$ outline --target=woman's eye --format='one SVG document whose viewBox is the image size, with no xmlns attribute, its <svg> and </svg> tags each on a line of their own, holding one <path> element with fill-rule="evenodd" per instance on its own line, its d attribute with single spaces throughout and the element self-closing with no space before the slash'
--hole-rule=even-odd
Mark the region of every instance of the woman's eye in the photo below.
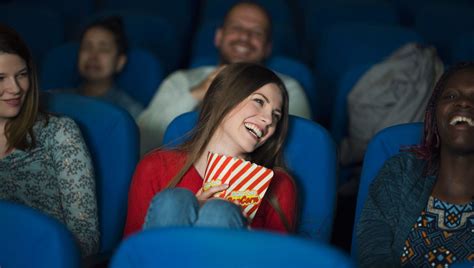
<svg viewBox="0 0 474 268">
<path fill-rule="evenodd" d="M 448 100 L 456 99 L 454 98 L 457 97 L 453 94 L 447 94 L 443 96 L 443 99 Z"/>
<path fill-rule="evenodd" d="M 278 122 L 280 120 L 281 116 L 278 114 L 273 114 L 273 117 L 276 122 Z"/>
<path fill-rule="evenodd" d="M 254 101 L 262 106 L 263 106 L 264 102 L 262 99 L 257 98 L 255 99 L 254 100 Z"/>
</svg>

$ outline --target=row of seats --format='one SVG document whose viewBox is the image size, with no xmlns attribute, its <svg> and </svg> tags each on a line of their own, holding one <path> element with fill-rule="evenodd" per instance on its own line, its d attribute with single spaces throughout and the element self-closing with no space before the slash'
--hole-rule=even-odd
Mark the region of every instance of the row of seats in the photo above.
<svg viewBox="0 0 474 268">
<path fill-rule="evenodd" d="M 317 22 L 318 27 L 304 27 L 304 29 L 317 29 L 309 35 L 315 38 L 312 56 L 300 61 L 294 59 L 300 51 L 298 32 L 292 23 L 283 23 L 290 15 L 275 14 L 276 20 L 274 30 L 274 56 L 268 61 L 268 66 L 279 72 L 295 77 L 302 85 L 309 99 L 314 119 L 330 129 L 333 136 L 337 142 L 345 132 L 347 120 L 345 98 L 350 87 L 340 85 L 344 75 L 361 65 L 370 65 L 382 60 L 397 48 L 409 42 L 416 42 L 424 44 L 438 44 L 440 54 L 449 62 L 474 59 L 474 18 L 470 16 L 472 9 L 463 5 L 436 4 L 430 5 L 426 14 L 434 14 L 434 18 L 443 18 L 443 26 L 437 27 L 431 22 L 418 23 L 428 29 L 436 29 L 436 35 L 416 28 L 411 29 L 400 26 L 393 10 L 392 15 L 382 10 L 390 10 L 389 4 L 365 4 L 350 12 L 344 9 L 354 6 L 324 5 L 317 3 L 316 7 L 307 9 L 314 11 L 308 20 Z M 139 85 L 129 85 L 130 79 L 118 82 L 130 95 L 146 106 L 164 77 L 171 71 L 181 66 L 186 54 L 190 53 L 189 67 L 218 63 L 218 56 L 213 44 L 214 28 L 222 22 L 222 13 L 236 1 L 218 1 L 222 4 L 206 1 L 201 4 L 203 15 L 190 49 L 185 47 L 186 42 L 180 37 L 175 28 L 167 19 L 151 13 L 144 14 L 137 10 L 109 9 L 82 19 L 81 27 L 97 18 L 115 14 L 123 15 L 126 30 L 134 47 L 149 50 L 155 57 L 152 61 L 160 63 L 148 63 L 149 68 L 140 68 Z M 64 88 L 76 84 L 78 80 L 75 70 L 75 51 L 67 44 L 56 47 L 46 54 L 47 48 L 62 38 L 60 34 L 53 35 L 60 27 L 60 19 L 45 8 L 29 8 L 25 14 L 32 18 L 36 18 L 39 23 L 32 25 L 18 16 L 24 6 L 12 5 L 2 19 L 10 23 L 21 32 L 31 31 L 33 34 L 24 34 L 36 54 L 45 58 L 41 65 L 43 88 Z M 285 11 L 289 12 L 291 8 L 275 8 L 284 5 L 286 1 L 268 1 L 260 0 L 261 4 L 268 8 L 270 14 Z M 462 19 L 456 21 L 445 19 L 455 13 Z M 280 61 L 275 65 L 274 57 L 284 56 L 284 64 Z M 47 38 L 37 36 L 39 32 L 53 36 Z M 66 63 L 60 56 L 62 52 L 70 60 Z M 45 33 L 39 30 L 40 27 L 51 29 Z M 126 69 L 136 73 L 134 68 L 130 67 Z M 452 23 L 462 22 L 459 26 Z M 126 73 L 120 77 L 129 77 Z M 445 10 L 440 13 L 434 10 Z M 61 69 L 57 66 L 68 66 Z"/>
<path fill-rule="evenodd" d="M 17 0 L 8 5 L 0 6 L 3 15 L 0 21 L 15 26 L 33 48 L 35 56 L 40 59 L 49 48 L 71 39 L 68 35 L 75 35 L 88 23 L 100 17 L 112 15 L 120 15 L 124 17 L 126 29 L 132 43 L 147 48 L 162 60 L 168 72 L 184 66 L 187 57 L 215 56 L 215 50 L 212 43 L 215 26 L 221 24 L 225 11 L 239 0 L 222 1 L 204 0 L 199 5 L 198 1 L 185 0 L 171 1 L 100 1 L 100 4 L 84 4 L 83 8 L 76 2 L 78 13 L 73 17 L 71 11 L 55 0 L 50 0 L 52 5 L 39 5 L 29 0 Z M 318 57 L 320 42 L 325 38 L 324 33 L 334 26 L 343 23 L 366 23 L 374 25 L 393 26 L 401 27 L 400 8 L 396 2 L 384 1 L 343 1 L 339 4 L 320 1 L 308 1 L 299 8 L 290 2 L 283 0 L 276 1 L 258 0 L 270 13 L 274 21 L 273 33 L 274 39 L 274 54 L 293 57 L 303 61 L 318 69 Z M 456 56 L 448 50 L 454 40 L 461 42 L 465 39 L 464 35 L 474 31 L 474 19 L 471 15 L 474 10 L 472 3 L 460 0 L 456 2 L 438 0 L 436 3 L 423 3 L 415 13 L 414 24 L 409 26 L 429 43 L 437 46 L 444 61 L 452 63 Z M 75 18 L 73 27 L 63 22 Z M 304 21 L 298 24 L 298 18 Z M 193 40 L 190 46 L 185 45 Z M 59 10 L 55 12 L 56 5 Z"/>
<path fill-rule="evenodd" d="M 111 250 L 121 238 L 123 226 L 125 219 L 128 189 L 135 166 L 138 161 L 138 130 L 132 118 L 122 109 L 92 98 L 77 95 L 60 93 L 46 95 L 46 107 L 49 111 L 71 117 L 77 122 L 91 151 L 93 161 L 96 171 L 100 229 L 102 237 L 101 246 L 101 251 L 105 252 Z M 336 177 L 337 167 L 336 149 L 331 137 L 325 129 L 312 121 L 292 116 L 290 120 L 290 128 L 285 146 L 286 158 L 290 171 L 295 177 L 301 191 L 300 195 L 301 213 L 301 220 L 297 231 L 302 235 L 329 243 L 334 215 L 337 181 Z M 170 126 L 165 136 L 166 143 L 193 126 L 197 116 L 196 111 L 177 118 Z M 314 152 L 314 157 L 308 158 L 306 153 L 301 152 Z"/>
<path fill-rule="evenodd" d="M 210 248 L 218 246 L 222 248 L 222 242 L 217 245 L 211 241 L 228 241 L 228 244 L 247 252 L 250 241 L 274 246 L 283 245 L 294 245 L 287 250 L 315 251 L 310 256 L 324 252 L 323 256 L 336 256 L 336 259 L 301 259 L 305 262 L 332 263 L 338 267 L 351 267 L 339 253 L 328 247 L 335 207 L 336 179 L 337 168 L 335 147 L 326 130 L 314 122 L 291 115 L 288 137 L 284 148 L 288 167 L 299 187 L 301 211 L 298 229 L 299 236 L 308 238 L 311 243 L 295 238 L 279 238 L 272 234 L 244 233 L 235 234 L 228 230 L 220 231 L 204 231 L 174 229 L 148 232 L 135 236 L 121 245 L 112 263 L 113 267 L 129 267 L 141 263 L 160 262 L 155 255 L 147 254 L 141 247 L 158 250 L 158 244 L 165 245 L 170 255 L 179 254 L 185 237 L 194 237 Z M 136 127 L 130 116 L 122 109 L 91 98 L 68 94 L 53 94 L 46 97 L 46 106 L 50 111 L 72 117 L 79 125 L 92 155 L 97 177 L 97 186 L 102 253 L 111 253 L 120 244 L 125 217 L 128 189 L 132 173 L 138 160 L 138 136 Z M 77 261 L 77 248 L 63 226 L 57 227 L 58 223 L 43 216 L 31 216 L 43 223 L 32 225 L 26 208 L 4 202 L 0 204 L 1 215 L 9 215 L 0 222 L 0 231 L 8 233 L 1 238 L 15 239 L 18 243 L 2 243 L 1 248 L 8 244 L 9 250 L 0 249 L 0 260 L 3 265 L 13 259 L 18 262 L 32 261 L 30 258 L 15 258 L 15 252 L 26 252 L 36 257 L 47 256 L 53 252 L 63 258 L 54 258 L 44 264 L 49 267 Z M 400 147 L 420 143 L 422 131 L 422 123 L 410 123 L 384 129 L 373 138 L 369 145 L 365 156 L 358 196 L 355 221 L 357 223 L 371 182 L 386 159 L 400 151 Z M 169 146 L 176 145 L 197 121 L 197 112 L 190 112 L 180 116 L 172 122 L 165 135 L 165 143 Z M 39 243 L 27 243 L 30 247 L 16 248 L 11 246 L 25 243 L 28 235 L 31 239 L 33 233 L 39 235 Z M 295 261 L 294 256 L 301 256 L 294 253 L 282 261 Z M 42 231 L 54 233 L 44 240 Z M 181 241 L 177 247 L 170 246 L 172 240 Z M 172 259 L 166 253 L 161 261 L 166 262 Z M 355 237 L 353 237 L 353 253 L 357 250 Z M 29 248 L 42 245 L 41 251 Z M 238 247 L 246 243 L 247 247 Z M 86 112 L 81 107 L 88 107 Z M 258 252 L 256 247 L 252 252 Z"/>
<path fill-rule="evenodd" d="M 117 77 L 117 83 L 119 87 L 125 91 L 132 97 L 146 107 L 149 103 L 159 87 L 165 75 L 165 71 L 160 61 L 152 54 L 145 49 L 136 47 L 132 47 L 128 56 L 128 61 L 124 69 Z M 45 57 L 41 65 L 40 82 L 42 89 L 58 89 L 77 88 L 80 82 L 80 78 L 77 69 L 77 57 L 79 44 L 74 42 L 70 42 L 57 47 L 51 50 Z M 316 91 L 313 76 L 309 68 L 304 64 L 294 59 L 282 56 L 274 56 L 269 59 L 267 63 L 268 67 L 278 72 L 294 77 L 302 86 L 308 98 L 311 107 L 315 110 L 316 100 Z M 207 57 L 195 61 L 193 67 L 217 63 L 214 61 L 210 62 Z"/>
<path fill-rule="evenodd" d="M 129 185 L 137 163 L 139 159 L 139 139 L 138 128 L 129 114 L 124 110 L 111 104 L 93 98 L 70 94 L 48 94 L 42 98 L 46 110 L 55 114 L 67 116 L 75 120 L 78 125 L 90 151 L 95 172 L 99 219 L 99 230 L 101 235 L 100 248 L 101 253 L 111 252 L 121 240 L 125 223 Z"/>
<path fill-rule="evenodd" d="M 276 71 L 293 77 L 301 84 L 308 98 L 314 119 L 326 126 L 337 143 L 346 135 L 348 122 L 346 97 L 354 85 L 370 66 L 382 60 L 396 49 L 409 42 L 415 42 L 424 43 L 423 38 L 413 31 L 395 26 L 378 26 L 363 24 L 336 25 L 324 34 L 325 38 L 321 43 L 317 71 L 315 75 L 305 63 L 292 58 L 283 56 L 273 56 L 267 62 L 267 66 Z M 129 56 L 129 61 L 124 71 L 118 76 L 118 85 L 133 97 L 145 106 L 149 103 L 165 76 L 166 71 L 158 59 L 143 49 L 133 47 Z M 67 43 L 52 50 L 47 54 L 41 66 L 41 84 L 43 89 L 69 88 L 76 87 L 79 81 L 79 77 L 76 66 L 78 43 Z M 458 59 L 474 60 L 474 31 L 470 39 L 466 38 L 464 43 L 456 44 Z M 195 57 L 190 63 L 190 67 L 217 64 L 217 56 L 205 57 Z"/>
<path fill-rule="evenodd" d="M 77 122 L 91 151 L 92 158 L 96 172 L 100 229 L 102 237 L 101 242 L 101 252 L 111 251 L 121 239 L 123 226 L 125 222 L 128 188 L 135 166 L 138 161 L 138 130 L 132 118 L 122 109 L 107 103 L 91 98 L 72 94 L 57 93 L 46 95 L 46 107 L 49 111 L 71 117 Z M 301 208 L 299 225 L 296 230 L 300 235 L 324 242 L 329 243 L 332 230 L 336 197 L 337 179 L 337 161 L 335 144 L 327 131 L 315 122 L 290 115 L 289 133 L 284 148 L 288 168 L 295 180 L 300 190 L 299 201 Z M 164 141 L 167 146 L 172 146 L 181 142 L 180 138 L 192 128 L 197 120 L 197 112 L 189 112 L 178 117 L 172 122 L 166 131 Z M 82 107 L 89 107 L 85 111 Z"/>
<path fill-rule="evenodd" d="M 227 263 L 226 267 L 279 267 L 283 265 L 302 267 L 335 267 L 348 268 L 355 267 L 349 257 L 338 250 L 323 243 L 287 236 L 259 231 L 246 232 L 241 230 L 197 228 L 163 228 L 144 231 L 132 236 L 123 242 L 114 254 L 110 266 L 114 268 L 140 267 L 222 267 L 222 263 Z M 71 233 L 61 224 L 56 220 L 29 207 L 5 201 L 0 201 L 0 213 L 5 217 L 0 223 L 0 235 L 2 239 L 0 246 L 0 263 L 5 267 L 18 267 L 77 268 L 82 267 L 78 248 Z M 186 245 L 186 257 L 183 258 L 183 245 Z M 280 252 L 284 250 L 284 254 L 269 254 L 269 252 Z"/>
</svg>

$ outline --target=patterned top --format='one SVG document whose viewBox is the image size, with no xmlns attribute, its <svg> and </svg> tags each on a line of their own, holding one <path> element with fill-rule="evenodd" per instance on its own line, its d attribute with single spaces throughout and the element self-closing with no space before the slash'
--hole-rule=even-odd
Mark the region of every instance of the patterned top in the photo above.
<svg viewBox="0 0 474 268">
<path fill-rule="evenodd" d="M 79 242 L 83 256 L 89 255 L 98 251 L 99 243 L 99 237 L 97 207 L 93 169 L 90 156 L 77 125 L 70 119 L 50 116 L 48 121 L 40 120 L 34 125 L 33 129 L 37 143 L 36 147 L 29 151 L 15 150 L 10 154 L 0 160 L 0 200 L 7 200 L 20 203 L 40 210 L 64 223 L 75 236 Z"/>
<path fill-rule="evenodd" d="M 422 211 L 411 231 L 405 243 L 401 257 L 402 266 L 407 267 L 448 267 L 454 263 L 474 260 L 474 201 L 463 205 L 451 204 L 430 196 L 426 209 Z"/>
</svg>

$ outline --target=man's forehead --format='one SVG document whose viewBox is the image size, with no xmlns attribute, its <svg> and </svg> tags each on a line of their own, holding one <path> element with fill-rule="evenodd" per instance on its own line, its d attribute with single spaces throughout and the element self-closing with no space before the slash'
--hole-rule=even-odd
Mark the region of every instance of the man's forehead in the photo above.
<svg viewBox="0 0 474 268">
<path fill-rule="evenodd" d="M 244 4 L 240 4 L 232 8 L 227 15 L 224 22 L 225 24 L 237 22 L 243 22 L 257 24 L 254 26 L 258 26 L 267 29 L 269 26 L 269 19 L 265 11 L 258 6 L 251 4 L 246 3 Z"/>
</svg>

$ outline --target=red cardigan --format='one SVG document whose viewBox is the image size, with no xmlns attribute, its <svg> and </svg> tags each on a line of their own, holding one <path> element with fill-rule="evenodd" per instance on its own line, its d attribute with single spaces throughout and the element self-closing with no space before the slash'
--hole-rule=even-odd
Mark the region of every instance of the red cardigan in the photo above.
<svg viewBox="0 0 474 268">
<path fill-rule="evenodd" d="M 155 150 L 144 157 L 138 165 L 134 174 L 129 193 L 127 219 L 124 234 L 125 237 L 142 229 L 145 217 L 152 198 L 159 192 L 164 189 L 173 176 L 179 172 L 186 160 L 186 154 L 175 150 L 171 151 L 159 150 Z M 292 231 L 295 229 L 296 208 L 296 188 L 294 183 L 288 174 L 280 170 L 275 170 L 275 174 L 266 195 L 271 194 L 275 195 Z M 288 231 L 277 213 L 270 204 L 267 199 L 264 199 L 261 204 L 250 226 L 255 229 L 261 229 L 272 230 L 285 233 Z M 180 183 L 176 186 L 188 189 L 195 193 L 202 187 L 203 180 L 193 165 L 185 174 Z"/>
</svg>

